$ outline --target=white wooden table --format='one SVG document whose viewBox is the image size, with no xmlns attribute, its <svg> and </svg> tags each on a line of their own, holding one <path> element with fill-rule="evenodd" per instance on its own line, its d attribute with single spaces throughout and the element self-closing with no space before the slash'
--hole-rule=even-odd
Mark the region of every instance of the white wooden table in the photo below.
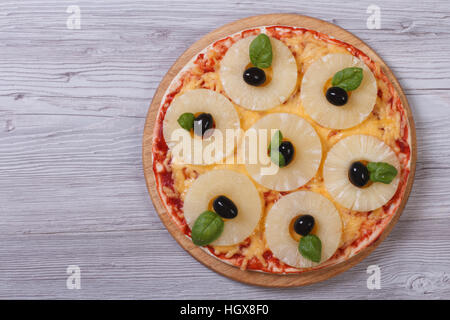
<svg viewBox="0 0 450 320">
<path fill-rule="evenodd" d="M 68 1 L 54 0 L 5 1 L 0 1 L 0 298 L 196 298 L 305 299 L 450 298 L 450 4 L 447 0 L 397 1 L 349 1 L 195 0 L 191 1 L 139 0 Z M 244 285 L 215 274 L 182 250 L 167 232 L 154 210 L 146 190 L 141 161 L 141 139 L 147 108 L 160 80 L 179 55 L 201 36 L 224 24 L 246 16 L 275 12 L 300 13 L 333 22 L 359 36 L 377 51 L 392 68 L 405 90 L 413 110 L 417 128 L 418 152 L 416 181 L 407 208 L 388 239 L 358 266 L 330 280 L 307 287 L 287 289 L 269 289 Z M 81 289 L 66 289 L 66 269 L 70 264 L 81 267 Z M 369 290 L 366 285 L 368 265 L 378 265 L 381 269 L 381 290 Z M 381 8 L 381 29 L 368 29 L 366 8 L 373 3 Z M 70 29 L 66 26 L 69 5 L 78 5 L 81 10 L 81 29 Z"/>
</svg>

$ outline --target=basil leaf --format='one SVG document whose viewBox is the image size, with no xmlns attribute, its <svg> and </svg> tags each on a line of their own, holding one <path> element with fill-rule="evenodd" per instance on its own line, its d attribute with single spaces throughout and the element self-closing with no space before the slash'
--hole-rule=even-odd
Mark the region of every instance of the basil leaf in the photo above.
<svg viewBox="0 0 450 320">
<path fill-rule="evenodd" d="M 270 143 L 269 146 L 269 152 L 271 152 L 273 145 L 274 150 L 278 150 L 279 147 L 281 143 L 283 138 L 282 134 L 280 130 L 277 130 L 272 138 Z"/>
<path fill-rule="evenodd" d="M 223 231 L 224 223 L 220 216 L 216 213 L 211 211 L 205 211 L 197 218 L 192 229 L 191 237 L 194 244 L 201 246 L 208 245 L 219 237 Z"/>
<path fill-rule="evenodd" d="M 255 67 L 262 68 L 268 68 L 271 66 L 273 57 L 272 48 L 269 37 L 266 35 L 261 33 L 252 41 L 249 47 L 249 54 L 251 62 Z"/>
<path fill-rule="evenodd" d="M 191 113 L 183 113 L 178 119 L 177 121 L 181 127 L 188 131 L 189 131 L 193 128 L 195 116 Z"/>
<path fill-rule="evenodd" d="M 338 72 L 333 76 L 332 81 L 332 86 L 336 86 L 341 88 L 347 91 L 351 91 L 357 89 L 360 85 L 362 81 L 363 77 L 363 69 L 358 67 L 350 67 L 342 70 Z"/>
<path fill-rule="evenodd" d="M 280 167 L 280 168 L 285 166 L 285 159 L 283 155 L 280 152 L 273 150 L 270 155 L 271 159 L 272 162 Z"/>
<path fill-rule="evenodd" d="M 273 136 L 269 145 L 269 150 L 271 161 L 280 167 L 284 167 L 285 165 L 285 159 L 283 155 L 279 152 L 279 148 L 283 138 L 282 134 L 280 130 L 277 130 Z"/>
<path fill-rule="evenodd" d="M 302 237 L 300 240 L 298 249 L 302 256 L 314 262 L 320 262 L 321 258 L 322 246 L 321 240 L 315 235 L 309 234 L 309 235 Z"/>
<path fill-rule="evenodd" d="M 387 184 L 391 183 L 398 173 L 397 169 L 393 166 L 387 163 L 383 162 L 370 162 L 367 164 L 367 168 L 370 174 L 370 180 L 374 182 L 380 182 L 386 184 Z"/>
</svg>

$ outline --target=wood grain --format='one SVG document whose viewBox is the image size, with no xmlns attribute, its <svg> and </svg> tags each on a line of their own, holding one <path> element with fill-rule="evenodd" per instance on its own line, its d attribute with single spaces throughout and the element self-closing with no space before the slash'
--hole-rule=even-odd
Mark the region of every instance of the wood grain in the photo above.
<svg viewBox="0 0 450 320">
<path fill-rule="evenodd" d="M 437 299 L 450 298 L 450 217 L 450 116 L 450 56 L 445 53 L 450 51 L 450 5 L 446 0 L 400 1 L 377 0 L 381 10 L 381 30 L 366 29 L 367 8 L 373 1 L 339 1 L 338 7 L 325 0 L 312 1 L 290 0 L 273 2 L 268 0 L 225 1 L 203 0 L 182 1 L 106 0 L 92 1 L 78 0 L 82 15 L 82 30 L 66 29 L 67 6 L 72 3 L 55 0 L 11 1 L 0 2 L 0 298 L 129 298 L 318 299 Z M 418 154 L 416 179 L 407 207 L 389 237 L 363 262 L 346 272 L 324 282 L 301 288 L 278 289 L 247 286 L 220 276 L 197 262 L 176 243 L 167 231 L 149 201 L 141 166 L 142 131 L 149 103 L 163 76 L 184 50 L 207 33 L 226 23 L 252 15 L 275 12 L 304 14 L 335 23 L 356 35 L 376 50 L 391 68 L 404 89 L 414 113 L 418 140 Z M 67 290 L 66 285 L 66 266 L 79 263 L 82 271 L 81 290 Z M 381 267 L 381 290 L 368 290 L 366 268 L 374 263 Z M 186 268 L 192 272 L 186 277 Z"/>
</svg>

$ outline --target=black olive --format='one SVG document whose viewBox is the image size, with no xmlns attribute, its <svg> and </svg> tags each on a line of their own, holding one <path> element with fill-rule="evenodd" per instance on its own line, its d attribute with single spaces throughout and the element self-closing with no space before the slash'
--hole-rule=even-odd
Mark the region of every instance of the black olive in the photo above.
<svg viewBox="0 0 450 320">
<path fill-rule="evenodd" d="M 238 210 L 236 206 L 230 199 L 225 196 L 221 195 L 216 198 L 213 203 L 213 208 L 215 212 L 223 218 L 227 219 L 231 219 L 236 217 L 238 213 Z"/>
<path fill-rule="evenodd" d="M 315 222 L 314 218 L 310 215 L 302 215 L 296 219 L 293 226 L 296 233 L 302 236 L 306 236 L 307 235 L 311 232 L 314 227 Z"/>
<path fill-rule="evenodd" d="M 213 119 L 211 114 L 207 113 L 201 113 L 201 114 L 197 116 L 194 120 L 194 133 L 199 136 L 203 136 L 207 130 L 211 129 L 213 126 Z"/>
<path fill-rule="evenodd" d="M 283 141 L 280 145 L 279 148 L 279 152 L 283 155 L 285 162 L 285 166 L 289 164 L 292 160 L 294 155 L 294 148 L 291 142 L 287 141 Z"/>
<path fill-rule="evenodd" d="M 326 97 L 328 101 L 332 104 L 336 106 L 342 106 L 346 104 L 348 100 L 348 96 L 347 92 L 343 89 L 339 87 L 331 87 L 327 90 L 326 95 Z"/>
<path fill-rule="evenodd" d="M 243 78 L 246 83 L 253 86 L 258 86 L 263 84 L 266 80 L 266 76 L 264 70 L 261 69 L 256 67 L 252 67 L 247 69 L 246 69 L 243 74 Z"/>
<path fill-rule="evenodd" d="M 353 163 L 352 164 L 349 169 L 348 174 L 349 179 L 352 184 L 358 187 L 362 187 L 368 183 L 370 176 L 369 172 L 367 168 L 362 162 L 358 161 Z"/>
</svg>

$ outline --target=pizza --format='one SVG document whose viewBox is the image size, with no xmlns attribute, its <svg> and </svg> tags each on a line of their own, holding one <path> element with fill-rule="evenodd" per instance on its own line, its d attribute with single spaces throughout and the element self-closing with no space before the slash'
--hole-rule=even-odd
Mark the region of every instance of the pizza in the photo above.
<svg viewBox="0 0 450 320">
<path fill-rule="evenodd" d="M 168 214 L 183 234 L 214 257 L 241 269 L 280 274 L 302 273 L 345 261 L 376 241 L 400 207 L 411 170 L 411 129 L 406 110 L 396 90 L 377 62 L 355 47 L 322 33 L 304 28 L 281 26 L 264 26 L 241 31 L 214 42 L 202 50 L 176 75 L 165 93 L 158 111 L 153 133 L 152 148 L 153 171 L 159 196 Z"/>
</svg>

